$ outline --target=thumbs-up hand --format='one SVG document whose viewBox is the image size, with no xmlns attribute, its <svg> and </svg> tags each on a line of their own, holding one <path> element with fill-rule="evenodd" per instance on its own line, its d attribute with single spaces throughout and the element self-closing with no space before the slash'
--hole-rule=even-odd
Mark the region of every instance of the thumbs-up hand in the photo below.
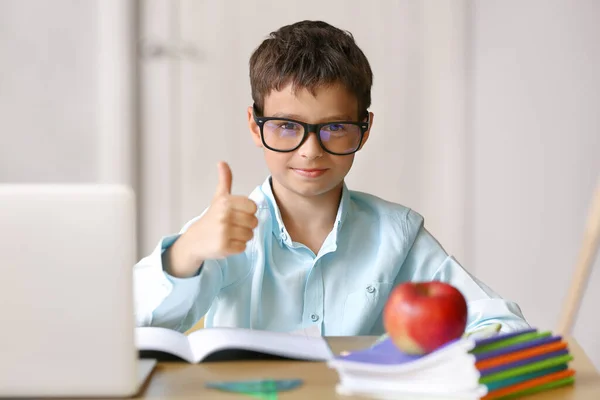
<svg viewBox="0 0 600 400">
<path fill-rule="evenodd" d="M 258 220 L 255 215 L 257 208 L 256 204 L 247 197 L 231 195 L 232 174 L 228 164 L 221 161 L 218 166 L 219 172 L 219 181 L 211 205 L 203 216 L 193 224 L 189 228 L 173 245 L 170 250 L 168 271 L 174 276 L 185 277 L 194 275 L 204 260 L 222 258 L 243 252 L 247 242 L 253 238 L 253 230 L 258 224 Z"/>
</svg>

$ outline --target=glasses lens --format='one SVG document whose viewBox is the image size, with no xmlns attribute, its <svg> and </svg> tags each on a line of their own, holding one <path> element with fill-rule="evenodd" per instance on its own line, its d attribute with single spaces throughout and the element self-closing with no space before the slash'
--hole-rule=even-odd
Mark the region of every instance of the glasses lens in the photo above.
<svg viewBox="0 0 600 400">
<path fill-rule="evenodd" d="M 284 120 L 269 120 L 264 123 L 263 128 L 263 134 L 265 142 L 268 146 L 274 149 L 283 151 L 292 149 L 298 146 L 302 139 L 303 138 L 304 130 L 303 126 L 297 123 Z"/>
<path fill-rule="evenodd" d="M 361 130 L 359 126 L 354 124 L 342 124 L 334 123 L 322 127 L 320 133 L 320 137 L 324 147 L 331 152 L 339 154 L 347 154 L 356 151 L 360 143 L 361 137 Z"/>
</svg>

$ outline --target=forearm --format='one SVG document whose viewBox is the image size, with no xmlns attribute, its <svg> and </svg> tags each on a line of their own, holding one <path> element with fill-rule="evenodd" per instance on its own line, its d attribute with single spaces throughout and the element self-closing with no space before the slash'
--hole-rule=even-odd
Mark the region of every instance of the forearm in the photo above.
<svg viewBox="0 0 600 400">
<path fill-rule="evenodd" d="M 198 275 L 203 264 L 204 260 L 194 258 L 191 251 L 188 243 L 186 243 L 186 235 L 181 235 L 175 242 L 162 253 L 162 260 L 163 270 L 170 275 L 177 278 L 189 278 Z"/>
<path fill-rule="evenodd" d="M 168 258 L 167 250 L 171 248 L 178 236 L 171 236 L 163 239 L 151 254 L 143 259 L 134 266 L 135 306 L 136 322 L 137 326 L 159 326 L 182 331 L 186 330 L 187 325 L 193 325 L 194 321 L 190 322 L 190 318 L 201 318 L 208 309 L 220 289 L 222 275 L 218 261 L 204 263 L 201 273 L 197 272 L 195 276 L 184 278 L 180 278 L 169 274 L 162 261 Z"/>
<path fill-rule="evenodd" d="M 519 307 L 516 303 L 500 298 L 490 298 L 471 301 L 468 303 L 469 311 L 469 322 L 466 329 L 469 333 L 485 326 L 496 324 L 501 324 L 500 332 L 506 332 L 515 331 L 530 328 L 529 324 L 524 317 Z"/>
<path fill-rule="evenodd" d="M 165 273 L 165 275 L 171 286 L 171 290 L 169 294 L 153 312 L 151 326 L 159 326 L 184 332 L 194 325 L 207 312 L 218 293 L 221 287 L 221 276 L 220 267 L 217 262 L 210 260 L 204 264 L 202 271 L 197 276 L 186 278 L 178 278 Z"/>
</svg>

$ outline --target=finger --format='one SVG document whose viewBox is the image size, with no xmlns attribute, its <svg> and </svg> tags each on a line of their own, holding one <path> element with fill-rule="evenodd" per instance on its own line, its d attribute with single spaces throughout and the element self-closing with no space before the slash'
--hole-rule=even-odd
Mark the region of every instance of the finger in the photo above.
<svg viewBox="0 0 600 400">
<path fill-rule="evenodd" d="M 244 252 L 246 248 L 246 242 L 244 241 L 234 240 L 230 240 L 228 244 L 227 253 L 231 254 L 229 255 L 238 254 Z"/>
<path fill-rule="evenodd" d="M 219 176 L 218 183 L 215 195 L 215 197 L 220 196 L 227 195 L 231 193 L 232 179 L 232 174 L 231 170 L 229 166 L 226 162 L 218 162 L 218 172 Z"/>
<path fill-rule="evenodd" d="M 240 211 L 234 209 L 229 216 L 229 220 L 233 225 L 252 229 L 256 228 L 258 224 L 258 220 L 255 215 Z"/>
<path fill-rule="evenodd" d="M 257 206 L 255 202 L 251 200 L 247 197 L 241 196 L 230 196 L 227 201 L 230 203 L 230 207 L 235 210 L 249 214 L 255 214 L 257 210 Z"/>
<path fill-rule="evenodd" d="M 241 241 L 245 243 L 253 238 L 253 233 L 252 229 L 238 226 L 232 226 L 229 230 L 229 234 L 228 236 L 229 240 L 234 240 Z"/>
</svg>

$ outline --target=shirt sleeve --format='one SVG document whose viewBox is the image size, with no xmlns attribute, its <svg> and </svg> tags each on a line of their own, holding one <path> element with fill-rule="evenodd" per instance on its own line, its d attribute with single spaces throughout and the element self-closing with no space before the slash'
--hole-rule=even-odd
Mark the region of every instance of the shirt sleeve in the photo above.
<svg viewBox="0 0 600 400">
<path fill-rule="evenodd" d="M 162 254 L 176 241 L 180 234 L 163 237 L 152 253 L 138 262 L 134 267 L 134 299 L 136 322 L 136 326 L 159 326 L 184 332 L 188 329 L 207 312 L 222 286 L 221 262 L 217 260 L 205 260 L 200 273 L 188 278 L 179 278 L 172 276 L 165 271 L 162 260 Z"/>
<path fill-rule="evenodd" d="M 466 331 L 470 332 L 492 324 L 501 324 L 501 332 L 509 332 L 530 327 L 517 304 L 511 301 L 504 299 L 489 287 L 465 270 L 454 257 L 448 255 L 435 238 L 421 225 L 418 231 L 414 242 L 398 274 L 395 284 L 399 284 L 408 281 L 429 281 L 434 280 L 446 282 L 460 290 L 467 300 L 468 308 L 468 318 Z"/>
<path fill-rule="evenodd" d="M 159 242 L 151 254 L 141 259 L 133 269 L 135 318 L 137 326 L 159 326 L 183 332 L 190 328 L 207 312 L 222 286 L 223 280 L 223 274 L 221 269 L 226 262 L 218 260 L 207 260 L 200 266 L 197 274 L 188 278 L 177 278 L 166 272 L 163 263 L 162 255 L 187 229 L 207 212 L 208 207 L 198 216 L 187 222 L 177 234 L 163 237 Z"/>
</svg>

